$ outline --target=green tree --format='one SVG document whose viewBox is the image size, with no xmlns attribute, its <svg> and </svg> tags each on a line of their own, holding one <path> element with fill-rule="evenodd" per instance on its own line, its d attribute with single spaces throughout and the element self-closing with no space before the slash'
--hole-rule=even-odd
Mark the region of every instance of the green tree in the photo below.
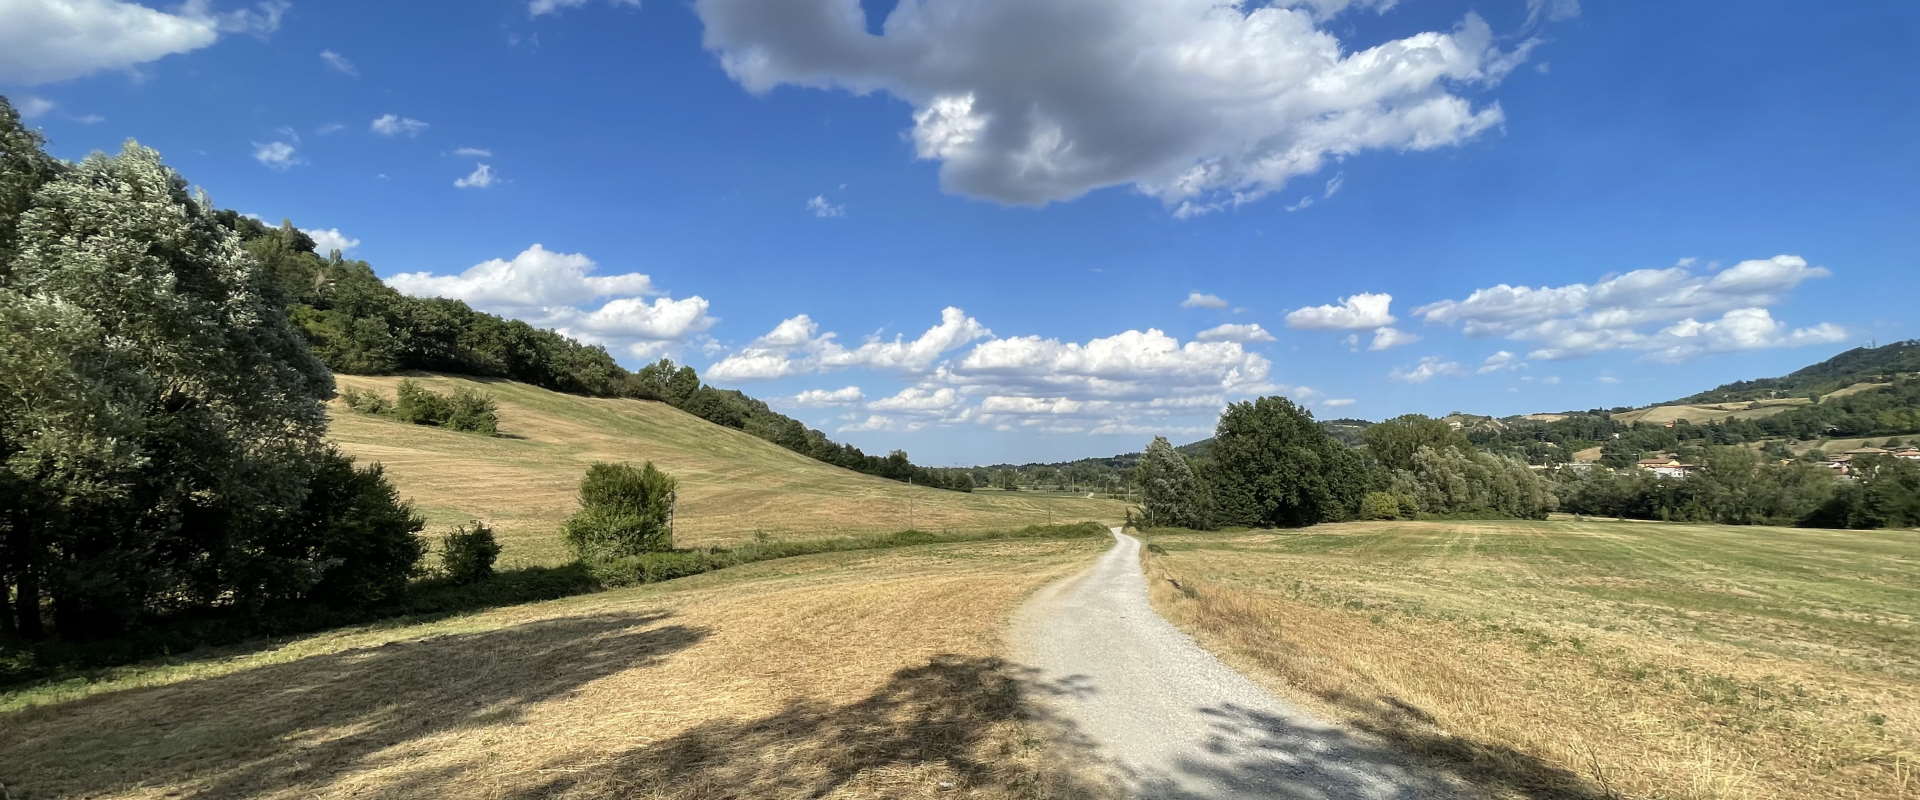
<svg viewBox="0 0 1920 800">
<path fill-rule="evenodd" d="M 1209 524 L 1205 487 L 1194 473 L 1187 461 L 1164 437 L 1155 437 L 1143 453 L 1136 468 L 1136 480 L 1142 491 L 1141 524 L 1147 527 L 1177 527 L 1203 529 Z"/>
<path fill-rule="evenodd" d="M 1264 397 L 1254 401 L 1230 404 L 1220 418 L 1210 450 L 1212 467 L 1204 471 L 1210 483 L 1217 523 L 1257 526 L 1297 527 L 1353 517 L 1368 483 L 1360 457 L 1327 435 L 1314 421 L 1311 413 L 1282 397 Z"/>
<path fill-rule="evenodd" d="M 1417 414 L 1407 414 L 1367 427 L 1362 434 L 1363 439 L 1377 461 L 1385 468 L 1391 470 L 1408 470 L 1414 467 L 1414 454 L 1423 447 L 1441 450 L 1451 448 L 1464 452 L 1472 450 L 1472 445 L 1464 434 L 1445 422 Z"/>
<path fill-rule="evenodd" d="M 623 557 L 672 548 L 672 521 L 677 491 L 677 481 L 648 462 L 638 469 L 630 464 L 597 463 L 591 466 L 582 480 L 579 491 L 581 509 L 564 524 L 564 535 L 581 560 L 591 565 Z"/>
</svg>

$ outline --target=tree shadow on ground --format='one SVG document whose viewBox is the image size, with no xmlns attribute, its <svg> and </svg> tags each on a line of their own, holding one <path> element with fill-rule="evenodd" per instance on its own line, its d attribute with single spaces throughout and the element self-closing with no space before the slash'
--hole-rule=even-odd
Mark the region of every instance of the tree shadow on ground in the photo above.
<svg viewBox="0 0 1920 800">
<path fill-rule="evenodd" d="M 513 798 L 668 796 L 713 800 L 723 798 L 820 798 L 849 787 L 865 797 L 879 784 L 887 797 L 935 796 L 1044 798 L 1117 796 L 1110 787 L 1065 765 L 1088 761 L 1093 747 L 1069 726 L 1036 710 L 1029 700 L 1034 693 L 1073 695 L 1095 691 L 1078 677 L 1042 683 L 1033 670 L 998 659 L 944 655 L 894 673 L 884 686 L 864 698 L 841 704 L 814 699 L 793 702 L 778 711 L 758 718 L 709 721 L 669 739 L 584 766 L 553 764 L 557 777 L 517 792 Z"/>
<path fill-rule="evenodd" d="M 115 692 L 11 714 L 0 727 L 0 782 L 25 797 L 84 796 L 157 789 L 183 797 L 243 797 L 293 790 L 316 794 L 344 774 L 408 758 L 407 743 L 446 731 L 517 721 L 531 704 L 567 694 L 601 677 L 655 663 L 706 638 L 705 629 L 664 623 L 669 614 L 646 611 L 532 621 L 493 631 L 444 635 L 326 654 L 168 685 Z"/>
<path fill-rule="evenodd" d="M 1383 698 L 1379 706 L 1391 708 L 1404 721 L 1364 720 L 1348 723 L 1363 733 L 1333 726 L 1308 723 L 1229 703 L 1195 710 L 1209 721 L 1210 734 L 1201 754 L 1178 760 L 1176 776 L 1134 776 L 1142 798 L 1193 800 L 1220 795 L 1192 790 L 1195 781 L 1225 790 L 1230 796 L 1319 800 L 1366 798 L 1373 800 L 1414 800 L 1491 795 L 1560 800 L 1609 800 L 1617 795 L 1595 787 L 1573 773 L 1513 749 L 1468 742 L 1439 732 L 1417 730 L 1423 713 L 1400 701 Z"/>
</svg>

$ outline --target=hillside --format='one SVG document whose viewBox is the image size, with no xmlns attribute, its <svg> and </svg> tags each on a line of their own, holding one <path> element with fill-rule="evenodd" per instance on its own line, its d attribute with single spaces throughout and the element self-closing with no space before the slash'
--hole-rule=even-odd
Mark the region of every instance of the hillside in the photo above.
<svg viewBox="0 0 1920 800">
<path fill-rule="evenodd" d="M 1863 383 L 1886 383 L 1898 376 L 1920 372 L 1920 340 L 1908 340 L 1877 347 L 1863 347 L 1851 349 L 1824 361 L 1804 367 L 1785 376 L 1734 382 L 1675 401 L 1667 405 L 1708 404 L 1788 398 L 1806 399 L 1810 395 L 1831 393 Z"/>
<path fill-rule="evenodd" d="M 489 437 L 409 424 L 352 412 L 337 400 L 331 404 L 330 438 L 359 460 L 383 462 L 397 487 L 428 518 L 430 535 L 475 517 L 495 525 L 506 548 L 502 563 L 556 563 L 566 558 L 558 533 L 561 522 L 574 510 L 577 485 L 586 467 L 596 461 L 652 461 L 681 481 L 674 536 L 680 545 L 716 545 L 753 539 L 757 535 L 812 538 L 917 527 L 922 529 L 1003 527 L 1055 520 L 1120 520 L 1126 506 L 1117 501 L 1000 492 L 975 494 L 918 487 L 829 465 L 738 430 L 719 426 L 660 402 L 563 394 L 515 382 L 420 374 L 414 378 L 439 392 L 471 387 L 498 400 L 501 436 Z M 392 393 L 401 378 L 338 375 L 337 387 Z"/>
</svg>

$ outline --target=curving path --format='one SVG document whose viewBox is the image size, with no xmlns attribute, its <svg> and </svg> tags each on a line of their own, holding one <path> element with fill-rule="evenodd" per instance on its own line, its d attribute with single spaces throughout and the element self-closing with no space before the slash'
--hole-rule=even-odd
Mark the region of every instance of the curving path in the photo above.
<svg viewBox="0 0 1920 800">
<path fill-rule="evenodd" d="M 1014 629 L 1016 652 L 1045 685 L 1065 688 L 1042 693 L 1041 702 L 1077 728 L 1118 771 L 1137 797 L 1176 800 L 1243 798 L 1295 798 L 1305 800 L 1462 797 L 1445 781 L 1412 765 L 1384 744 L 1296 710 L 1216 659 L 1151 609 L 1140 563 L 1140 541 L 1115 529 L 1115 545 L 1087 570 L 1044 588 L 1018 611 Z"/>
</svg>

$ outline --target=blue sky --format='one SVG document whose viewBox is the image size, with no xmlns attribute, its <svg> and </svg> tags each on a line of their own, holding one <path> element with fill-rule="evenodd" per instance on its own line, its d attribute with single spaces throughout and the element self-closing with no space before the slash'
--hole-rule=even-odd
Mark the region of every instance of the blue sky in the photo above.
<svg viewBox="0 0 1920 800">
<path fill-rule="evenodd" d="M 408 292 L 448 295 L 600 342 L 631 366 L 667 354 L 869 451 L 902 447 L 927 464 L 1057 459 L 1136 450 L 1155 432 L 1182 441 L 1204 436 L 1223 402 L 1275 391 L 1309 403 L 1321 417 L 1469 411 L 1498 414 L 1640 404 L 1795 368 L 1856 345 L 1920 336 L 1920 82 L 1911 66 L 1920 13 L 1912 4 L 1717 4 L 1332 0 L 1214 10 L 1207 2 L 950 0 L 854 5 L 847 0 L 647 2 L 233 3 L 140 6 L 116 0 L 0 0 L 0 88 L 69 160 L 137 137 L 225 206 L 322 232 Z"/>
</svg>

